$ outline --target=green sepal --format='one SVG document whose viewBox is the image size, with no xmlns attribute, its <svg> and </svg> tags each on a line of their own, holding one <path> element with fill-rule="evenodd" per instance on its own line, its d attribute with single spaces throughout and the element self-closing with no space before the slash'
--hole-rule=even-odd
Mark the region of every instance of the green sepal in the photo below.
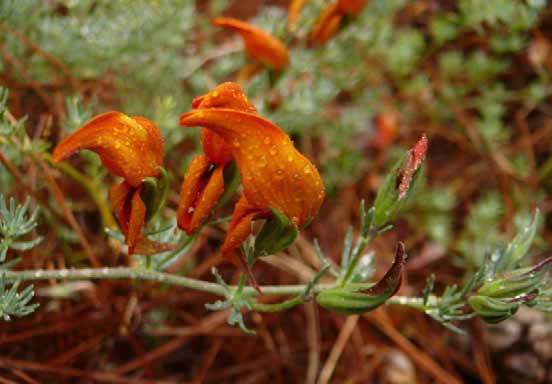
<svg viewBox="0 0 552 384">
<path fill-rule="evenodd" d="M 397 292 L 400 287 L 402 280 L 402 274 L 405 262 L 405 253 L 403 244 L 399 243 L 396 248 L 394 261 L 392 265 L 385 275 L 375 284 L 371 283 L 363 283 L 359 284 L 351 283 L 341 286 L 330 288 L 319 293 L 316 297 L 316 302 L 324 308 L 343 314 L 361 314 L 375 309 L 384 303 Z"/>
<path fill-rule="evenodd" d="M 422 165 L 414 172 L 406 198 L 399 199 L 399 194 L 398 185 L 399 185 L 403 168 L 410 158 L 410 151 L 409 151 L 397 161 L 385 179 L 378 191 L 373 205 L 374 209 L 371 225 L 374 229 L 379 229 L 384 227 L 395 220 L 398 215 L 410 202 L 412 197 L 417 191 L 422 183 L 420 182 L 424 177 L 425 171 L 425 167 Z"/>
<path fill-rule="evenodd" d="M 345 287 L 337 287 L 328 289 L 321 292 L 316 296 L 316 302 L 321 306 L 327 309 L 343 314 L 361 314 L 372 310 L 383 304 L 392 295 L 372 295 L 361 292 L 362 288 L 351 286 L 347 286 Z"/>
<path fill-rule="evenodd" d="M 284 215 L 275 208 L 270 207 L 273 216 L 265 222 L 261 230 L 255 240 L 255 256 L 261 256 L 274 254 L 284 249 L 293 243 L 298 234 L 298 228 Z"/>
<path fill-rule="evenodd" d="M 510 302 L 485 296 L 476 295 L 471 297 L 467 300 L 470 306 L 478 316 L 482 318 L 486 323 L 495 324 L 507 319 L 515 313 L 521 304 L 518 302 Z"/>
<path fill-rule="evenodd" d="M 146 222 L 152 219 L 165 203 L 170 185 L 170 176 L 164 167 L 160 167 L 160 174 L 159 178 L 155 177 L 144 178 L 142 186 L 141 197 L 146 206 Z"/>
</svg>

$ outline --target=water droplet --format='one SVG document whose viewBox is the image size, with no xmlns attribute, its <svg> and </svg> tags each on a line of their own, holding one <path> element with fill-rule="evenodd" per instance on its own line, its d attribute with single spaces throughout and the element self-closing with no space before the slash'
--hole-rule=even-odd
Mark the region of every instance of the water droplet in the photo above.
<svg viewBox="0 0 552 384">
<path fill-rule="evenodd" d="M 310 174 L 312 172 L 310 167 L 311 166 L 307 165 L 303 168 L 305 169 L 303 170 L 305 174 Z"/>
<path fill-rule="evenodd" d="M 289 162 L 293 162 L 293 157 L 291 154 L 287 156 L 287 161 Z"/>
<path fill-rule="evenodd" d="M 259 156 L 257 165 L 262 168 L 266 167 L 267 165 L 267 161 L 265 156 L 264 155 L 260 155 L 262 156 Z"/>
<path fill-rule="evenodd" d="M 297 173 L 293 174 L 293 179 L 298 180 L 302 179 L 301 178 L 301 175 Z"/>
<path fill-rule="evenodd" d="M 283 169 L 278 169 L 277 168 L 276 173 L 278 176 L 282 176 L 284 173 Z"/>
<path fill-rule="evenodd" d="M 270 139 L 269 137 L 265 137 L 263 141 L 265 145 L 266 144 L 270 144 Z"/>
<path fill-rule="evenodd" d="M 277 149 L 275 145 L 274 145 L 270 148 L 269 153 L 274 156 L 277 154 Z"/>
<path fill-rule="evenodd" d="M 233 145 L 235 148 L 239 148 L 240 146 L 240 144 L 238 140 L 234 140 L 236 141 L 233 141 Z"/>
</svg>

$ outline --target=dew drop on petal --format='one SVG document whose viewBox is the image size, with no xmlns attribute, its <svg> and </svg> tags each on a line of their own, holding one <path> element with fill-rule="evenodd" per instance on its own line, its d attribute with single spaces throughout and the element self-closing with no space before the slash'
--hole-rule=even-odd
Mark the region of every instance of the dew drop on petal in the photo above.
<svg viewBox="0 0 552 384">
<path fill-rule="evenodd" d="M 290 153 L 290 155 L 288 155 L 287 160 L 289 162 L 293 162 L 293 157 Z"/>
<path fill-rule="evenodd" d="M 274 145 L 270 148 L 269 153 L 274 156 L 277 154 L 277 149 L 275 145 Z"/>
<path fill-rule="evenodd" d="M 264 144 L 270 144 L 270 139 L 268 136 L 264 138 L 264 141 L 263 139 Z"/>
<path fill-rule="evenodd" d="M 260 155 L 262 156 L 259 156 L 257 165 L 262 168 L 266 167 L 267 165 L 267 161 L 265 156 L 264 155 Z"/>
<path fill-rule="evenodd" d="M 301 178 L 301 175 L 297 173 L 293 174 L 293 179 L 298 180 L 302 179 Z"/>
<path fill-rule="evenodd" d="M 303 170 L 305 174 L 310 174 L 312 171 L 309 165 L 306 165 Z"/>
<path fill-rule="evenodd" d="M 281 176 L 283 176 L 284 172 L 283 169 L 277 169 L 276 171 L 276 175 Z"/>
<path fill-rule="evenodd" d="M 240 146 L 240 144 L 238 140 L 234 140 L 233 143 L 232 143 L 235 148 L 239 148 Z"/>
</svg>

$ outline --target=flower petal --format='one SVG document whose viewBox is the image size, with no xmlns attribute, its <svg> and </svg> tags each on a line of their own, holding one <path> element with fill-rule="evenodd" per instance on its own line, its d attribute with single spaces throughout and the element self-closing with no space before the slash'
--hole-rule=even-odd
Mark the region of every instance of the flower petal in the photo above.
<svg viewBox="0 0 552 384">
<path fill-rule="evenodd" d="M 199 227 L 204 220 L 215 207 L 217 203 L 224 191 L 224 187 L 223 166 L 217 166 L 210 175 L 206 185 L 198 199 L 192 218 L 190 226 L 192 231 Z"/>
<path fill-rule="evenodd" d="M 250 204 L 244 196 L 242 196 L 235 206 L 231 221 L 223 244 L 221 248 L 221 251 L 224 256 L 234 262 L 235 254 L 232 252 L 245 241 L 251 232 L 251 224 L 254 219 L 260 216 L 265 216 L 269 215 L 269 211 L 263 210 L 255 206 Z"/>
<path fill-rule="evenodd" d="M 130 214 L 128 226 L 128 230 L 126 240 L 128 247 L 128 252 L 131 256 L 134 252 L 134 250 L 140 239 L 143 226 L 144 226 L 146 213 L 146 207 L 140 196 L 140 187 L 134 191 L 131 202 Z"/>
<path fill-rule="evenodd" d="M 79 150 L 86 149 L 96 152 L 100 157 L 104 165 L 111 173 L 124 178 L 132 187 L 138 187 L 144 178 L 158 175 L 163 158 L 163 141 L 159 129 L 150 121 L 142 117 L 132 118 L 116 111 L 112 111 L 97 116 L 86 123 L 75 132 L 61 141 L 55 149 L 53 155 L 54 162 L 59 162 Z"/>
<path fill-rule="evenodd" d="M 324 9 L 318 18 L 309 36 L 309 41 L 314 44 L 322 45 L 323 44 L 338 32 L 343 15 L 338 8 L 337 4 L 331 4 Z"/>
<path fill-rule="evenodd" d="M 233 156 L 237 163 L 241 175 L 244 195 L 252 206 L 262 209 L 274 208 L 286 215 L 294 224 L 299 226 L 316 216 L 324 197 L 324 187 L 320 176 L 316 168 L 307 158 L 297 151 L 289 137 L 278 127 L 269 121 L 255 114 L 226 109 L 193 110 L 180 116 L 180 124 L 184 126 L 203 126 L 217 133 L 231 146 Z"/>
<path fill-rule="evenodd" d="M 286 46 L 278 39 L 266 32 L 248 23 L 233 18 L 219 17 L 214 20 L 214 25 L 230 29 L 240 33 L 244 41 L 245 47 L 247 51 L 252 57 L 269 65 L 272 69 L 280 71 L 286 68 L 289 64 L 289 55 Z"/>
<path fill-rule="evenodd" d="M 203 162 L 207 159 L 203 156 L 197 156 L 189 167 L 183 182 L 177 216 L 178 224 L 180 228 L 190 235 L 197 229 L 214 208 L 224 191 L 224 187 L 223 166 L 217 166 L 209 175 L 209 170 L 210 164 Z"/>
<path fill-rule="evenodd" d="M 362 10 L 365 6 L 367 0 L 338 0 L 337 6 L 340 11 L 354 17 L 358 15 Z"/>
<path fill-rule="evenodd" d="M 288 7 L 288 16 L 287 20 L 288 26 L 292 26 L 298 21 L 300 12 L 303 7 L 306 0 L 291 0 L 291 1 Z"/>
<path fill-rule="evenodd" d="M 127 204 L 130 200 L 133 191 L 133 187 L 128 184 L 128 183 L 124 181 L 114 186 L 110 190 L 109 195 L 112 207 L 116 217 L 118 221 L 122 232 L 126 234 L 128 230 L 128 225 L 130 214 L 130 208 L 129 204 Z"/>
<path fill-rule="evenodd" d="M 257 112 L 255 108 L 249 101 L 238 84 L 231 82 L 224 82 L 210 92 L 193 100 L 192 107 L 197 109 L 218 108 L 229 108 L 253 113 Z M 204 153 L 212 163 L 224 165 L 229 163 L 232 159 L 231 150 L 222 138 L 212 131 L 203 128 L 201 135 L 201 141 Z"/>
<path fill-rule="evenodd" d="M 200 155 L 193 158 L 187 170 L 182 184 L 179 204 L 177 214 L 177 218 L 178 226 L 189 234 L 193 233 L 194 229 L 191 225 L 192 218 L 195 210 L 195 205 L 198 196 L 201 192 L 202 187 L 201 180 L 204 175 L 207 171 L 210 165 L 209 159 L 205 155 Z"/>
<path fill-rule="evenodd" d="M 141 188 L 134 188 L 124 181 L 111 188 L 109 193 L 112 206 L 122 231 L 125 235 L 127 246 L 128 244 L 129 254 L 132 254 L 141 237 L 141 233 L 145 220 L 146 208 L 140 196 L 140 192 Z"/>
</svg>

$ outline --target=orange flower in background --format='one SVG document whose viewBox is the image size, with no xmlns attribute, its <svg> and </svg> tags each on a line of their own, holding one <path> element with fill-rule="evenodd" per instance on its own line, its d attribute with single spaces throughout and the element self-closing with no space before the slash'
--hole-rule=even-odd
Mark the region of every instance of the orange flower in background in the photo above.
<svg viewBox="0 0 552 384">
<path fill-rule="evenodd" d="M 232 260 L 235 256 L 234 251 L 247 237 L 251 231 L 251 222 L 258 218 L 270 218 L 272 214 L 271 209 L 275 209 L 287 217 L 295 226 L 299 227 L 308 222 L 317 214 L 324 197 L 324 186 L 316 167 L 296 149 L 288 136 L 277 126 L 256 114 L 227 108 L 198 109 L 181 115 L 180 124 L 184 126 L 201 126 L 218 134 L 230 146 L 232 154 L 240 171 L 243 189 L 243 194 L 235 207 L 228 232 L 221 250 L 224 255 Z"/>
<path fill-rule="evenodd" d="M 367 0 L 338 0 L 337 5 L 339 10 L 344 13 L 354 17 L 358 15 L 362 10 L 365 7 Z"/>
<path fill-rule="evenodd" d="M 181 191 L 181 195 L 177 215 L 178 226 L 189 234 L 193 233 L 201 224 L 215 206 L 224 191 L 224 184 L 223 173 L 224 169 L 232 160 L 232 154 L 231 149 L 217 133 L 204 128 L 201 133 L 201 140 L 204 155 L 195 156 L 184 176 Z M 220 85 L 206 95 L 196 98 L 192 103 L 192 107 L 197 109 L 216 108 L 229 108 L 254 113 L 256 108 L 248 102 L 247 98 L 238 85 L 234 83 L 228 82 Z"/>
<path fill-rule="evenodd" d="M 130 254 L 132 254 L 140 238 L 146 215 L 146 207 L 140 196 L 143 180 L 148 177 L 155 177 L 159 175 L 163 159 L 163 139 L 159 130 L 151 121 L 142 117 L 130 117 L 120 112 L 112 111 L 100 115 L 90 120 L 75 132 L 64 139 L 58 144 L 53 153 L 53 160 L 56 164 L 81 149 L 92 150 L 99 155 L 103 164 L 111 173 L 125 179 L 121 183 L 113 187 L 110 191 L 110 198 L 114 211 L 122 230 L 125 235 Z"/>
<path fill-rule="evenodd" d="M 334 36 L 340 29 L 344 16 L 356 17 L 366 5 L 366 0 L 338 0 L 338 1 L 327 6 L 322 12 L 318 18 L 309 36 L 309 42 L 316 44 L 321 45 Z"/>
<path fill-rule="evenodd" d="M 320 45 L 323 44 L 338 32 L 343 14 L 335 3 L 325 8 L 317 19 L 309 36 L 309 42 Z"/>
<path fill-rule="evenodd" d="M 300 11 L 306 1 L 307 0 L 292 0 L 289 5 L 288 8 L 288 19 L 287 17 L 288 26 L 293 26 L 297 21 L 298 20 Z"/>
<path fill-rule="evenodd" d="M 284 43 L 270 34 L 251 24 L 233 18 L 219 17 L 214 20 L 214 25 L 230 29 L 238 33 L 242 36 L 246 50 L 250 56 L 262 62 L 274 70 L 280 71 L 286 68 L 289 64 L 289 53 Z"/>
</svg>

